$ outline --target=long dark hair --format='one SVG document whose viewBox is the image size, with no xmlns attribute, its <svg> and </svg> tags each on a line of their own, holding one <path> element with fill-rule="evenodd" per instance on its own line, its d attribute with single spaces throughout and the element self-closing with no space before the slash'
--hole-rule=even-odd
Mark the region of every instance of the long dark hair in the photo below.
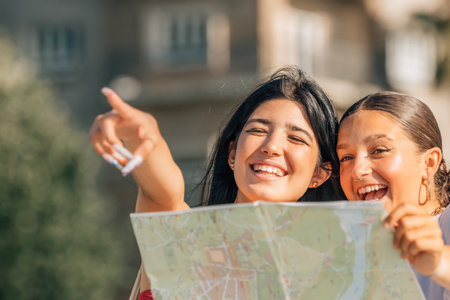
<svg viewBox="0 0 450 300">
<path fill-rule="evenodd" d="M 276 72 L 265 82 L 259 86 L 238 106 L 225 127 L 220 133 L 218 140 L 211 154 L 206 174 L 201 181 L 203 203 L 210 205 L 229 203 L 234 203 L 238 189 L 233 174 L 228 164 L 229 148 L 230 142 L 237 140 L 247 120 L 257 107 L 266 101 L 278 98 L 284 98 L 301 104 L 305 109 L 319 146 L 319 166 L 325 168 L 323 162 L 331 162 L 333 177 L 317 188 L 310 188 L 298 201 L 329 201 L 344 198 L 336 177 L 339 166 L 337 156 L 335 151 L 338 122 L 333 106 L 322 88 L 300 70 L 290 66 Z"/>
<path fill-rule="evenodd" d="M 396 122 L 410 140 L 415 143 L 420 154 L 434 147 L 438 147 L 442 150 L 442 139 L 438 124 L 432 112 L 426 104 L 419 100 L 411 96 L 394 92 L 386 91 L 368 95 L 358 101 L 348 108 L 342 117 L 340 123 L 348 117 L 360 110 L 374 110 L 388 113 Z M 450 201 L 450 188 L 449 184 L 450 172 L 447 168 L 444 159 L 440 163 L 439 168 L 434 177 L 434 186 L 440 207 L 446 207 Z"/>
</svg>

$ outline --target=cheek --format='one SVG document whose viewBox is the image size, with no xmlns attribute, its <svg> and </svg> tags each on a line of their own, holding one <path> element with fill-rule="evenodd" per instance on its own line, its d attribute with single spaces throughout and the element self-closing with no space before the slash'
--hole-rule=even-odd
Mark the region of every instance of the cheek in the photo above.
<svg viewBox="0 0 450 300">
<path fill-rule="evenodd" d="M 405 158 L 400 155 L 398 155 L 388 162 L 379 167 L 382 173 L 382 175 L 388 182 L 390 189 L 392 203 L 385 203 L 386 210 L 389 211 L 402 202 L 409 202 L 413 203 L 417 201 L 420 187 L 421 177 L 419 166 L 414 163 L 414 157 Z"/>
<path fill-rule="evenodd" d="M 237 143 L 236 152 L 236 159 L 239 155 L 240 159 L 244 159 L 248 158 L 248 156 L 255 152 L 256 149 L 258 149 L 260 143 L 259 139 L 256 138 L 251 136 L 241 136 L 238 141 Z"/>
<path fill-rule="evenodd" d="M 242 183 L 245 182 L 246 175 L 249 167 L 248 161 L 252 156 L 258 149 L 258 140 L 256 139 L 242 137 L 241 139 L 240 137 L 236 146 L 235 158 L 234 173 L 235 180 L 238 187 L 242 187 Z"/>
<path fill-rule="evenodd" d="M 290 176 L 290 185 L 294 185 L 298 188 L 294 192 L 298 193 L 296 197 L 297 199 L 304 195 L 308 188 L 314 178 L 315 173 L 317 166 L 318 156 L 318 152 L 313 149 L 305 147 L 300 148 L 296 148 L 295 151 L 287 152 L 285 156 L 286 158 L 287 164 L 291 170 L 291 171 L 294 176 Z"/>
<path fill-rule="evenodd" d="M 393 157 L 391 157 L 393 158 L 382 162 L 382 168 L 386 170 L 387 172 L 392 173 L 400 173 L 400 174 L 405 171 L 405 167 L 407 167 L 407 163 L 406 165 L 403 158 L 401 155 L 397 155 Z"/>
<path fill-rule="evenodd" d="M 317 165 L 318 157 L 318 149 L 311 148 L 304 146 L 306 147 L 301 147 L 295 148 L 291 151 L 286 151 L 286 155 L 292 163 L 291 163 L 297 170 L 301 170 L 305 173 L 309 173 L 313 174 L 315 169 Z"/>
<path fill-rule="evenodd" d="M 340 184 L 344 193 L 348 200 L 353 201 L 355 201 L 353 194 L 352 188 L 352 184 L 351 167 L 349 166 L 340 166 L 340 171 L 339 169 L 340 175 Z"/>
<path fill-rule="evenodd" d="M 405 163 L 408 161 L 410 162 L 412 160 L 405 160 L 401 155 L 397 155 L 388 160 L 384 161 L 379 164 L 379 171 L 382 176 L 387 180 L 390 185 L 400 186 L 411 180 L 411 177 L 415 178 L 415 171 L 411 164 Z"/>
<path fill-rule="evenodd" d="M 239 139 L 238 143 L 236 147 L 235 154 L 235 168 L 239 167 L 245 160 L 246 157 L 248 156 L 247 151 L 249 147 L 248 148 L 248 143 L 246 139 Z"/>
</svg>

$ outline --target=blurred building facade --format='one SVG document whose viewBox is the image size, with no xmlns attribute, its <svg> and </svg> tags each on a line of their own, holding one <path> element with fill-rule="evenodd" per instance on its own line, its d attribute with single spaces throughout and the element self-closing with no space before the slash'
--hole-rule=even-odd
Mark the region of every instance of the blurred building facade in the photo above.
<svg viewBox="0 0 450 300">
<path fill-rule="evenodd" d="M 450 151 L 450 119 L 446 116 L 450 111 L 450 102 L 448 94 L 450 41 L 448 25 L 449 4 L 443 0 L 420 1 L 416 0 L 207 0 L 42 0 L 38 2 L 29 0 L 2 1 L 0 9 L 0 21 L 15 41 L 21 52 L 35 62 L 40 73 L 53 81 L 78 121 L 87 128 L 95 115 L 109 109 L 98 90 L 108 84 L 133 105 L 155 115 L 177 161 L 185 174 L 188 194 L 199 181 L 212 141 L 231 110 L 259 82 L 279 67 L 293 64 L 299 66 L 314 77 L 328 92 L 341 112 L 352 103 L 368 93 L 384 89 L 397 90 L 413 94 L 428 103 L 436 114 L 444 136 L 444 151 L 448 159 Z M 109 174 L 107 183 L 119 190 L 121 177 Z M 198 200 L 198 191 L 191 196 L 192 205 Z M 105 173 L 116 172 L 111 168 L 105 169 Z"/>
</svg>

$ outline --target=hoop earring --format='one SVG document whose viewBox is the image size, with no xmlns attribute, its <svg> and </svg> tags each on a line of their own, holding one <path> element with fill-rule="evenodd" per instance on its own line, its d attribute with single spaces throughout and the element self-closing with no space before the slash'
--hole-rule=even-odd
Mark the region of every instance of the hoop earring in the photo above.
<svg viewBox="0 0 450 300">
<path fill-rule="evenodd" d="M 426 194 L 426 198 L 424 202 L 420 202 L 420 191 L 419 194 L 418 204 L 421 206 L 425 205 L 431 198 L 431 182 L 427 177 L 427 185 L 426 183 L 427 189 Z"/>
</svg>

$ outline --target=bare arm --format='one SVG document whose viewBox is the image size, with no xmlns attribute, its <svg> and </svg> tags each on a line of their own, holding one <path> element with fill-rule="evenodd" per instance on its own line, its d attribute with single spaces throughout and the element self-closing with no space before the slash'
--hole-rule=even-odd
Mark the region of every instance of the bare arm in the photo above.
<svg viewBox="0 0 450 300">
<path fill-rule="evenodd" d="M 158 135 L 151 139 L 149 147 L 151 152 L 146 158 L 141 165 L 134 170 L 132 174 L 139 187 L 138 195 L 136 205 L 136 212 L 161 211 L 190 209 L 184 200 L 184 180 L 181 171 L 173 159 L 167 144 L 160 134 L 158 129 L 157 131 Z M 128 148 L 133 150 L 134 154 L 140 154 L 139 146 L 131 141 L 125 141 Z M 156 128 L 157 127 L 156 120 L 154 120 Z"/>
<path fill-rule="evenodd" d="M 90 135 L 90 141 L 94 148 L 101 156 L 110 155 L 114 157 L 117 153 L 113 146 L 117 144 L 121 145 L 123 140 L 126 147 L 133 152 L 134 157 L 142 156 L 143 162 L 131 173 L 139 187 L 135 211 L 140 212 L 179 210 L 190 209 L 184 200 L 184 181 L 181 171 L 174 161 L 167 144 L 161 134 L 156 119 L 151 115 L 132 107 L 123 101 L 115 92 L 107 88 L 102 90 L 112 107 L 111 111 L 96 118 L 91 128 Z M 145 272 L 144 267 L 141 267 L 140 291 L 149 290 L 151 286 Z"/>
<path fill-rule="evenodd" d="M 447 289 L 450 289 L 450 246 L 446 245 L 444 248 L 441 263 L 436 273 L 432 278 L 434 281 Z"/>
</svg>

